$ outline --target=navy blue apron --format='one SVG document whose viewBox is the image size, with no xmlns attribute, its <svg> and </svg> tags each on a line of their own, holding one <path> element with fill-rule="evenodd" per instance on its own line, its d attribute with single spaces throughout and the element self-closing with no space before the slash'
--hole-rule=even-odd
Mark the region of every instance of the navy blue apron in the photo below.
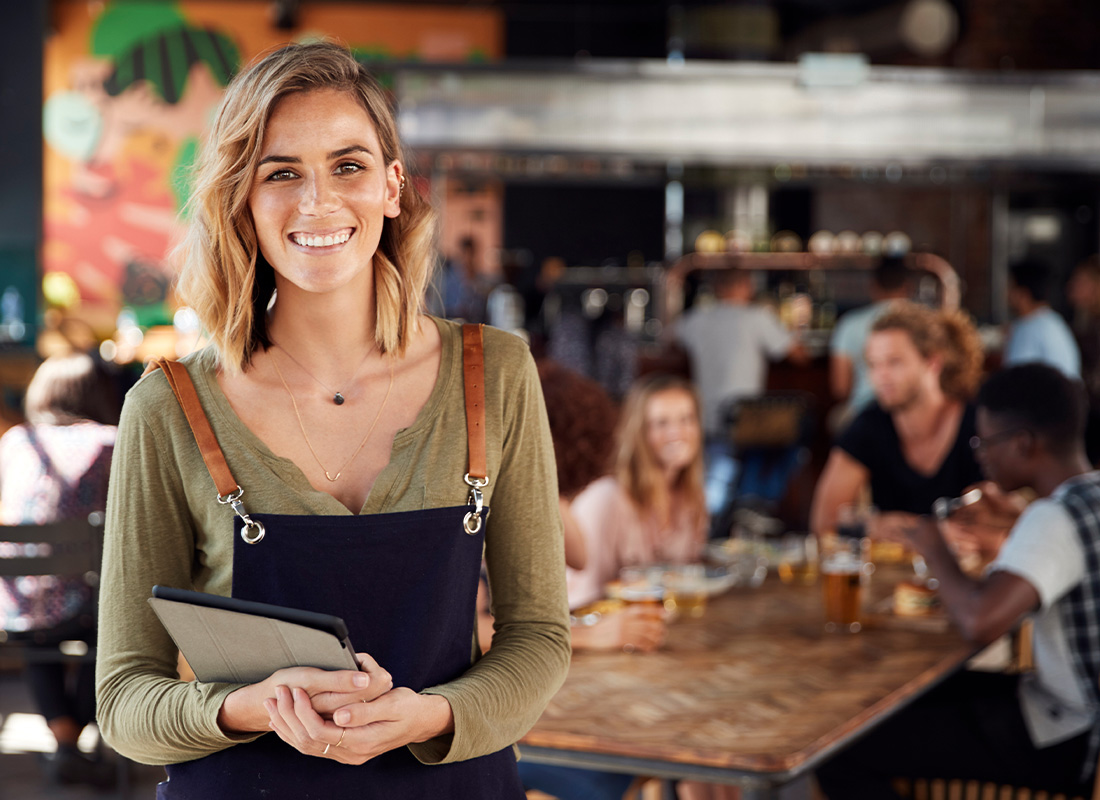
<svg viewBox="0 0 1100 800">
<path fill-rule="evenodd" d="M 347 622 L 350 640 L 357 650 L 368 653 L 392 675 L 394 684 L 418 691 L 459 677 L 470 667 L 478 581 L 485 533 L 480 489 L 487 481 L 469 477 L 471 505 L 386 514 L 350 516 L 250 515 L 242 509 L 241 492 L 218 494 L 235 512 L 232 597 L 339 615 Z M 168 780 L 157 787 L 160 800 L 303 800 L 451 798 L 520 799 L 525 797 L 511 747 L 479 758 L 443 765 L 422 765 L 405 746 L 385 753 L 361 765 L 346 765 L 330 759 L 303 755 L 270 732 L 250 743 L 239 744 L 197 760 L 167 766 Z M 162 365 L 175 389 L 187 376 Z"/>
</svg>

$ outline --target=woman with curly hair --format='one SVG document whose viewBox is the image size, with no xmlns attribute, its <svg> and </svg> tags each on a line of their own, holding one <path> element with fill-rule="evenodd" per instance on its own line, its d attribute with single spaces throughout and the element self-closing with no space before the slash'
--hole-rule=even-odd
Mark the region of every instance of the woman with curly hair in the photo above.
<svg viewBox="0 0 1100 800">
<path fill-rule="evenodd" d="M 559 502 L 564 524 L 566 565 L 574 569 L 584 569 L 587 557 L 584 539 L 571 512 L 571 503 L 580 492 L 595 480 L 607 474 L 615 445 L 614 433 L 618 412 L 615 403 L 599 384 L 551 359 L 542 359 L 536 364 L 545 400 L 557 467 Z"/>
<path fill-rule="evenodd" d="M 936 498 L 956 496 L 983 477 L 969 443 L 975 434 L 975 411 L 972 401 L 981 377 L 983 358 L 982 343 L 970 318 L 962 311 L 935 310 L 910 301 L 899 301 L 873 325 L 864 351 L 876 399 L 855 419 L 834 444 L 814 494 L 811 512 L 811 528 L 819 534 L 835 528 L 840 507 L 856 503 L 869 487 L 872 502 L 880 514 L 877 524 L 901 523 L 912 515 L 928 514 Z"/>
<path fill-rule="evenodd" d="M 511 745 L 533 725 L 565 677 L 570 654 L 562 540 L 552 446 L 535 364 L 525 343 L 508 333 L 431 318 L 421 311 L 433 261 L 434 213 L 411 179 L 386 93 L 348 50 L 329 43 L 288 45 L 263 57 L 231 81 L 200 157 L 183 254 L 181 293 L 203 322 L 213 344 L 178 363 L 161 362 L 130 391 L 123 410 L 108 500 L 97 676 L 99 719 L 106 741 L 133 760 L 167 767 L 158 798 L 266 798 L 524 797 Z M 254 683 L 179 680 L 176 648 L 146 601 L 154 584 L 339 615 L 360 648 L 357 671 L 291 666 Z M 497 632 L 491 651 L 476 659 L 476 590 L 483 556 L 496 600 Z"/>
</svg>

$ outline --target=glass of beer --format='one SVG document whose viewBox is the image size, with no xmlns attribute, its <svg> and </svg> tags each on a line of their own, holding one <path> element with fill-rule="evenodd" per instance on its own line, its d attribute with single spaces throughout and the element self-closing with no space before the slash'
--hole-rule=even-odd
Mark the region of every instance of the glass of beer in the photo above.
<svg viewBox="0 0 1100 800">
<path fill-rule="evenodd" d="M 667 610 L 685 616 L 699 618 L 705 613 L 707 597 L 707 584 L 705 567 L 700 564 L 671 566 L 665 571 L 663 582 L 667 592 L 665 604 Z"/>
<path fill-rule="evenodd" d="M 620 599 L 631 605 L 637 604 L 659 608 L 664 604 L 667 592 L 661 582 L 661 572 L 660 568 L 630 566 L 621 569 L 619 575 L 620 584 L 617 593 Z"/>
<path fill-rule="evenodd" d="M 825 618 L 826 631 L 857 632 L 861 630 L 861 592 L 862 580 L 865 573 L 867 540 L 837 536 L 831 538 L 823 547 L 820 567 L 823 586 Z"/>
<path fill-rule="evenodd" d="M 817 540 L 813 534 L 801 533 L 788 533 L 783 536 L 780 542 L 780 553 L 777 571 L 781 580 L 787 584 L 811 585 L 817 580 L 819 566 Z"/>
</svg>

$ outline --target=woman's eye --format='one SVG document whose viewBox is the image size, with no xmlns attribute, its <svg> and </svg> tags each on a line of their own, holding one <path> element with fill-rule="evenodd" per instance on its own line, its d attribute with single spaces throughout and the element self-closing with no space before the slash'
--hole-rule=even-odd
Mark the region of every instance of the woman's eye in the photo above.
<svg viewBox="0 0 1100 800">
<path fill-rule="evenodd" d="M 292 171 L 283 169 L 285 170 L 277 170 L 269 175 L 266 180 L 275 182 L 292 179 L 296 175 Z"/>
<path fill-rule="evenodd" d="M 339 165 L 336 170 L 336 173 L 342 175 L 351 175 L 360 172 L 364 168 L 360 164 L 352 162 L 347 162 Z"/>
</svg>

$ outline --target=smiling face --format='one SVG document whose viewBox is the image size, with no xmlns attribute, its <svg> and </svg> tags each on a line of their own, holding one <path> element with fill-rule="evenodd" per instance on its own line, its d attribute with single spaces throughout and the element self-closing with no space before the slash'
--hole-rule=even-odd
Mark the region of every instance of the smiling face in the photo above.
<svg viewBox="0 0 1100 800">
<path fill-rule="evenodd" d="M 312 293 L 326 293 L 344 289 L 356 281 L 370 287 L 372 261 L 382 233 L 384 218 L 399 216 L 401 163 L 386 164 L 376 130 L 367 113 L 352 95 L 329 89 L 292 93 L 278 102 L 268 122 L 263 141 L 260 164 L 254 177 L 248 204 L 254 222 L 260 251 L 276 273 L 276 285 L 281 297 L 296 289 Z"/>
<path fill-rule="evenodd" d="M 939 359 L 924 359 L 907 332 L 895 328 L 872 332 L 867 341 L 865 352 L 869 378 L 879 405 L 888 412 L 901 411 L 919 400 L 925 382 L 931 378 L 939 382 Z"/>
<path fill-rule="evenodd" d="M 654 457 L 663 469 L 673 472 L 687 468 L 699 453 L 701 442 L 701 429 L 694 398 L 689 392 L 676 388 L 656 392 L 647 400 L 645 408 L 645 439 Z"/>
</svg>

